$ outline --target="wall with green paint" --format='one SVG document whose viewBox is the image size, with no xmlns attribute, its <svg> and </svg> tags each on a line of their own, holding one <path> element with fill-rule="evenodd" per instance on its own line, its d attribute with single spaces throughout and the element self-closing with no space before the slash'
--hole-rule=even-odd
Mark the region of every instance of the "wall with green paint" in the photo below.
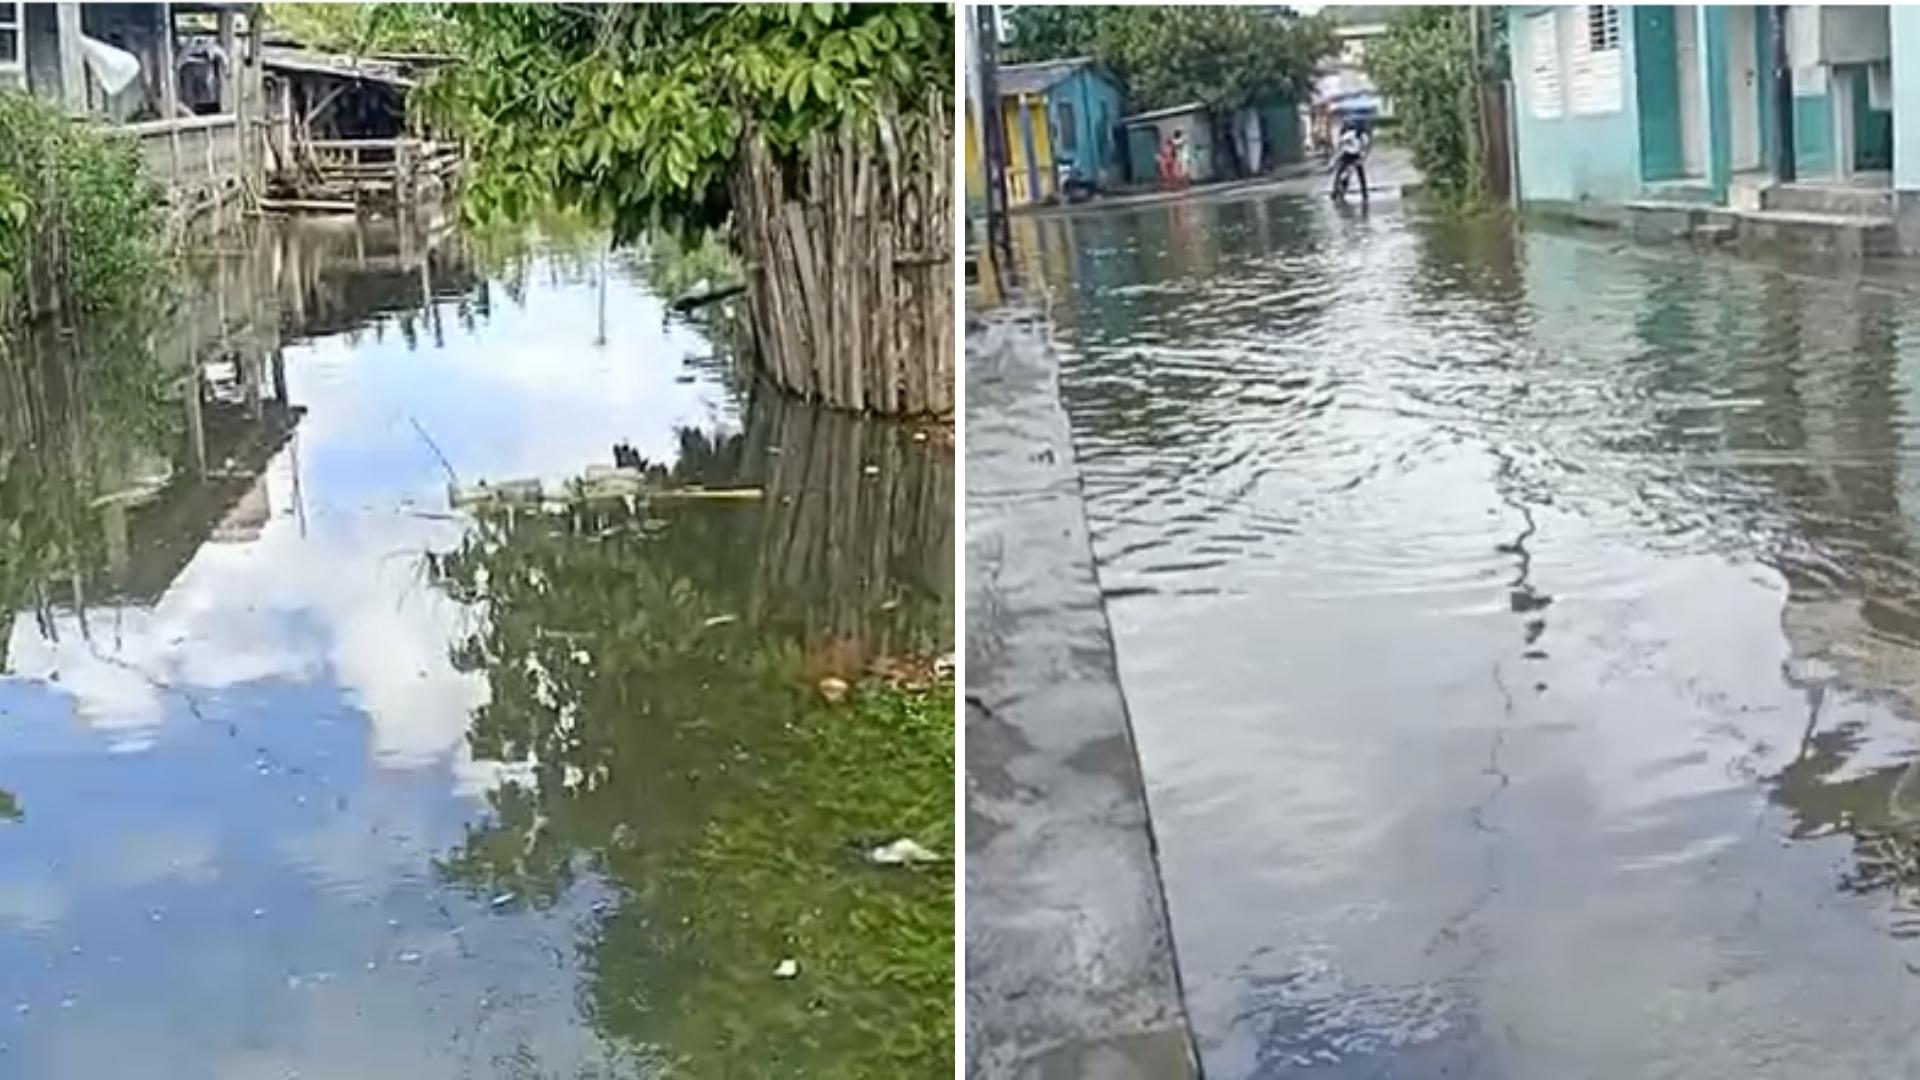
<svg viewBox="0 0 1920 1080">
<path fill-rule="evenodd" d="M 1876 110 L 1871 107 L 1868 69 L 1864 64 L 1849 68 L 1854 87 L 1855 117 L 1855 168 L 1865 170 L 1886 170 L 1892 167 L 1893 143 L 1893 117 L 1890 110 Z"/>
<path fill-rule="evenodd" d="M 1796 172 L 1799 177 L 1816 179 L 1833 173 L 1832 99 L 1828 92 L 1794 96 L 1794 132 Z M 1770 59 L 1772 55 L 1772 8 L 1760 8 L 1755 17 L 1756 55 L 1769 59 L 1761 63 L 1757 91 L 1761 94 L 1759 112 L 1763 160 L 1771 170 L 1777 142 L 1775 76 Z M 1867 124 L 1883 125 L 1884 134 L 1878 136 L 1881 154 L 1891 161 L 1891 113 L 1876 113 L 1877 121 L 1860 117 L 1855 129 L 1857 146 L 1866 146 Z M 1865 109 L 1867 89 L 1861 68 L 1862 81 L 1858 88 L 1857 98 Z"/>
<path fill-rule="evenodd" d="M 1650 182 L 1682 177 L 1684 171 L 1674 7 L 1662 5 L 1632 7 L 1632 33 L 1635 43 L 1633 73 L 1637 86 L 1642 179 Z"/>
<path fill-rule="evenodd" d="M 1759 96 L 1758 122 L 1760 126 L 1761 159 L 1764 167 L 1771 173 L 1776 172 L 1776 154 L 1777 132 L 1775 116 L 1777 107 L 1776 78 L 1773 62 L 1772 22 L 1774 9 L 1769 6 L 1756 9 L 1754 23 L 1756 56 L 1761 58 L 1756 89 Z"/>
<path fill-rule="evenodd" d="M 1705 110 L 1708 133 L 1707 178 L 1716 201 L 1725 202 L 1731 178 L 1731 103 L 1729 99 L 1729 22 L 1727 9 L 1723 6 L 1702 7 L 1702 53 L 1706 76 Z"/>
<path fill-rule="evenodd" d="M 1260 102 L 1257 107 L 1263 130 L 1263 169 L 1300 161 L 1305 156 L 1300 120 L 1299 107 L 1290 97 L 1275 97 Z"/>
<path fill-rule="evenodd" d="M 1157 128 L 1147 125 L 1127 129 L 1127 149 L 1129 165 L 1129 181 L 1136 186 L 1152 185 L 1159 182 L 1158 157 L 1160 148 Z"/>
<path fill-rule="evenodd" d="M 1514 126 L 1521 203 L 1574 204 L 1588 200 L 1617 204 L 1637 196 L 1641 189 L 1639 110 L 1636 95 L 1636 35 L 1631 21 L 1623 20 L 1621 108 L 1601 114 L 1575 114 L 1563 104 L 1559 117 L 1538 117 L 1532 100 L 1533 82 L 1522 74 L 1516 77 Z M 1526 18 L 1559 9 L 1538 4 L 1509 8 L 1514 72 L 1532 71 L 1531 39 Z M 1562 27 L 1584 29 L 1584 23 L 1566 19 Z"/>
<path fill-rule="evenodd" d="M 1829 94 L 1823 93 L 1816 95 L 1794 95 L 1794 134 L 1796 170 L 1799 177 L 1808 178 L 1830 175 L 1833 171 L 1832 105 Z"/>
</svg>

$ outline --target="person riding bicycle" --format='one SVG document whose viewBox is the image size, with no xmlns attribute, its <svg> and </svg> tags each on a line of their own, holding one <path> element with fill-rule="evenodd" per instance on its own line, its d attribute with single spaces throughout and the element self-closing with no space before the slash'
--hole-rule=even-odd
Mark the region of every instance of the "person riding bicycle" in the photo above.
<svg viewBox="0 0 1920 1080">
<path fill-rule="evenodd" d="M 1371 146 L 1371 136 L 1364 123 L 1357 117 L 1349 117 L 1343 122 L 1337 148 L 1332 197 L 1336 199 L 1344 198 L 1349 171 L 1357 178 L 1363 202 L 1369 197 L 1364 163 Z"/>
</svg>

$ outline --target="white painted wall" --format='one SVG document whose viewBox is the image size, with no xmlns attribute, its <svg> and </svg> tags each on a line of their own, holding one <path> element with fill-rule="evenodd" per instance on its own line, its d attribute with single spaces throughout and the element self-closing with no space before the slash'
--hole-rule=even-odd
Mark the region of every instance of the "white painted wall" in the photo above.
<svg viewBox="0 0 1920 1080">
<path fill-rule="evenodd" d="M 1821 17 L 1821 61 L 1830 64 L 1865 63 L 1889 59 L 1890 55 L 1889 12 L 1885 6 L 1824 6 L 1819 9 Z"/>
<path fill-rule="evenodd" d="M 1578 5 L 1562 9 L 1561 36 L 1568 44 L 1569 105 L 1573 113 L 1586 115 L 1618 112 L 1622 107 L 1624 39 L 1626 13 L 1614 5 Z M 1597 40 L 1597 24 L 1605 19 L 1610 43 Z"/>
<path fill-rule="evenodd" d="M 1758 106 L 1759 64 L 1756 47 L 1754 7 L 1736 6 L 1726 9 L 1726 22 L 1729 51 L 1727 72 L 1729 100 L 1731 166 L 1734 171 L 1757 169 L 1761 164 L 1761 147 Z"/>
<path fill-rule="evenodd" d="M 1704 122 L 1702 89 L 1704 81 L 1700 43 L 1700 10 L 1694 6 L 1676 6 L 1674 10 L 1678 93 L 1680 110 L 1683 168 L 1687 176 L 1704 176 L 1706 169 L 1706 126 Z"/>
</svg>

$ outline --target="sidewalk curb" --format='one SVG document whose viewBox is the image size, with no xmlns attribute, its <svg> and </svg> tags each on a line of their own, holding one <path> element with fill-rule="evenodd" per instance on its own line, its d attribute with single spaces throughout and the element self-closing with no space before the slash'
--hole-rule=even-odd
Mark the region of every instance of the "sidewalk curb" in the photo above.
<svg viewBox="0 0 1920 1080">
<path fill-rule="evenodd" d="M 966 805 L 966 978 L 967 1077 L 1110 1080 L 1183 1080 L 1199 1076 L 1142 778 L 1090 545 L 1081 484 L 1058 391 L 1056 360 L 1035 326 L 1003 314 L 968 338 Z"/>
</svg>

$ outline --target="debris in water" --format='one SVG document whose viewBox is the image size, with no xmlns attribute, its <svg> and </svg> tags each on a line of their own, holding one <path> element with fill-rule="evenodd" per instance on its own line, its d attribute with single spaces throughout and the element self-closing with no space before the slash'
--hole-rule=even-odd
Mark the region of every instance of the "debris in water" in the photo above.
<svg viewBox="0 0 1920 1080">
<path fill-rule="evenodd" d="M 774 970 L 774 977 L 781 979 L 792 979 L 798 976 L 799 966 L 795 960 L 791 958 L 781 960 Z"/>
<path fill-rule="evenodd" d="M 706 619 L 703 623 L 703 628 L 711 628 L 726 625 L 737 621 L 737 616 L 730 614 L 714 615 Z"/>
<path fill-rule="evenodd" d="M 869 476 L 878 476 L 881 470 L 877 464 L 869 464 L 864 467 L 863 472 Z"/>
<path fill-rule="evenodd" d="M 846 697 L 849 687 L 845 680 L 833 676 L 829 676 L 819 681 L 818 688 L 821 695 L 828 703 L 837 704 Z"/>
<path fill-rule="evenodd" d="M 396 959 L 398 962 L 406 964 L 416 964 L 420 962 L 422 958 L 421 952 L 410 950 L 406 950 L 397 954 Z"/>
<path fill-rule="evenodd" d="M 512 903 L 517 897 L 516 893 L 509 891 L 497 895 L 492 898 L 490 902 L 491 907 L 497 909 L 502 908 Z"/>
<path fill-rule="evenodd" d="M 879 865 L 902 865 L 943 862 L 941 856 L 910 838 L 902 837 L 890 843 L 871 849 L 868 853 L 869 862 Z"/>
</svg>

